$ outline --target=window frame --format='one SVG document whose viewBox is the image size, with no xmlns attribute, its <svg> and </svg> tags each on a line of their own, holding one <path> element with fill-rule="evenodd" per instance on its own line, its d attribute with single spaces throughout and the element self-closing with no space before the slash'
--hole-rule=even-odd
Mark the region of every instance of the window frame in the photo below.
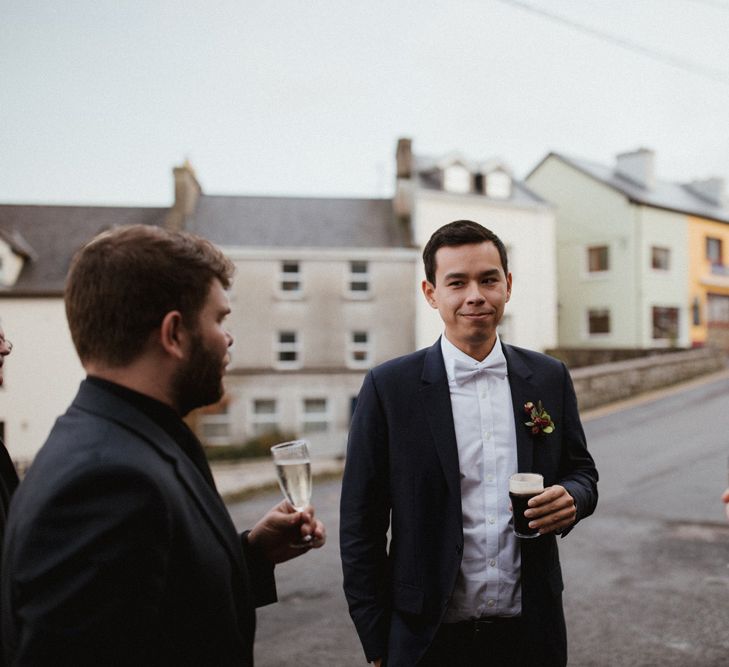
<svg viewBox="0 0 729 667">
<path fill-rule="evenodd" d="M 705 253 L 706 259 L 710 262 L 712 266 L 724 266 L 723 257 L 723 239 L 718 237 L 706 236 L 705 239 Z M 718 254 L 719 256 L 718 261 L 714 261 L 711 256 L 710 247 L 714 242 L 718 247 Z"/>
<path fill-rule="evenodd" d="M 280 418 L 279 401 L 275 397 L 263 396 L 250 398 L 249 425 L 249 433 L 254 437 L 258 437 L 268 433 L 280 431 Z M 256 403 L 269 402 L 273 404 L 274 412 L 256 412 Z M 260 426 L 271 425 L 272 428 L 261 429 Z"/>
<path fill-rule="evenodd" d="M 650 264 L 651 270 L 663 274 L 671 272 L 671 247 L 652 245 L 650 249 Z M 665 267 L 661 266 L 656 266 L 656 254 L 657 250 L 660 253 L 665 253 Z"/>
<path fill-rule="evenodd" d="M 279 264 L 279 271 L 277 277 L 277 292 L 280 297 L 288 299 L 300 299 L 303 295 L 303 280 L 300 260 L 281 260 Z M 287 283 L 296 283 L 296 289 L 285 289 L 284 285 Z M 287 265 L 291 266 L 296 265 L 296 271 L 286 271 Z"/>
<path fill-rule="evenodd" d="M 274 367 L 281 370 L 300 369 L 303 363 L 301 337 L 298 331 L 287 329 L 277 330 L 274 335 Z M 295 354 L 295 358 L 290 360 L 281 360 L 281 353 L 293 353 Z M 293 334 L 294 342 L 284 341 L 280 340 L 284 334 Z"/>
<path fill-rule="evenodd" d="M 606 338 L 612 336 L 612 315 L 610 307 L 588 307 L 586 310 L 586 327 L 587 337 L 591 339 L 600 338 Z M 598 314 L 598 313 L 607 318 L 607 331 L 591 331 L 591 324 L 593 321 L 593 314 Z"/>
<path fill-rule="evenodd" d="M 370 299 L 372 294 L 371 262 L 367 260 L 349 260 L 345 286 L 345 291 L 348 298 L 353 299 Z M 356 283 L 364 283 L 367 289 L 361 290 L 356 290 L 351 287 Z M 355 265 L 364 265 L 365 271 L 355 271 Z"/>
<path fill-rule="evenodd" d="M 371 331 L 363 329 L 354 329 L 347 332 L 346 337 L 346 364 L 348 368 L 360 369 L 372 367 L 374 353 L 373 336 Z M 357 334 L 364 334 L 367 339 L 363 342 L 354 340 Z M 364 352 L 365 358 L 360 360 L 356 359 L 355 354 Z"/>
<path fill-rule="evenodd" d="M 220 410 L 212 413 L 203 413 L 198 416 L 197 425 L 197 430 L 201 439 L 206 445 L 215 446 L 223 446 L 230 445 L 232 441 L 232 422 L 229 405 L 221 405 Z M 217 427 L 224 426 L 226 432 L 222 435 L 210 435 L 205 433 L 206 426 Z"/>
<path fill-rule="evenodd" d="M 585 272 L 588 277 L 594 278 L 607 276 L 611 272 L 610 251 L 611 249 L 609 244 L 592 244 L 585 246 L 585 263 L 586 261 Z M 606 268 L 591 270 L 591 251 L 604 250 L 605 252 Z"/>
<path fill-rule="evenodd" d="M 319 396 L 305 396 L 300 399 L 300 417 L 299 421 L 300 427 L 300 432 L 307 435 L 314 434 L 323 434 L 331 432 L 333 423 L 332 415 L 331 402 L 329 398 L 325 396 L 317 395 Z M 313 412 L 307 411 L 307 401 L 323 401 L 325 409 L 321 412 Z M 306 426 L 313 424 L 323 424 L 325 428 L 310 428 Z M 312 416 L 317 418 L 308 418 Z"/>
<path fill-rule="evenodd" d="M 680 325 L 681 309 L 676 306 L 667 306 L 651 305 L 651 339 L 654 341 L 678 341 L 680 334 Z M 666 335 L 656 336 L 656 315 L 658 310 L 663 311 L 673 311 L 675 314 L 675 332 Z"/>
</svg>

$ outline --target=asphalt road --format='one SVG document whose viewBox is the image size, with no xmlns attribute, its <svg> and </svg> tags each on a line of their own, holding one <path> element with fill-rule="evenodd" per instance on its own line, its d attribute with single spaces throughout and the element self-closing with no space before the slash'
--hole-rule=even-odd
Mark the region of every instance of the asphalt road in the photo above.
<svg viewBox="0 0 729 667">
<path fill-rule="evenodd" d="M 596 513 L 559 543 L 566 585 L 564 597 L 568 628 L 570 665 L 582 667 L 678 666 L 685 667 L 729 666 L 729 528 L 718 496 L 727 485 L 727 457 L 729 453 L 729 380 L 721 380 L 587 421 L 584 427 L 600 473 L 600 499 Z M 366 664 L 342 596 L 337 534 L 339 481 L 316 484 L 313 501 L 328 530 L 329 542 L 323 549 L 277 567 L 279 603 L 259 610 L 256 646 L 257 667 L 320 665 L 339 667 Z M 264 494 L 230 508 L 237 525 L 244 529 L 279 499 L 277 493 Z"/>
</svg>

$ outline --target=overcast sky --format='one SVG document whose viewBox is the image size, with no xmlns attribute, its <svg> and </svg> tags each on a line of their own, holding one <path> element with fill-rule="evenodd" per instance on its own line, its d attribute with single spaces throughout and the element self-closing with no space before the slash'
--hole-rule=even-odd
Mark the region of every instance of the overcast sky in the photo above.
<svg viewBox="0 0 729 667">
<path fill-rule="evenodd" d="M 76 203 L 169 205 L 172 197 L 171 167 L 189 158 L 206 193 L 330 196 L 389 196 L 393 189 L 396 138 L 410 136 L 415 153 L 435 155 L 456 151 L 475 159 L 502 157 L 521 178 L 551 150 L 610 164 L 616 153 L 644 146 L 655 150 L 659 178 L 684 181 L 729 173 L 729 0 L 260 0 L 0 0 L 0 203 Z"/>
</svg>

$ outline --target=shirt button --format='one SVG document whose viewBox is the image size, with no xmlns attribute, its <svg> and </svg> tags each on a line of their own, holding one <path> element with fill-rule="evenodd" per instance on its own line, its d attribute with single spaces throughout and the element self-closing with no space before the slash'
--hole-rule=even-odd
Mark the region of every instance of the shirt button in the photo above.
<svg viewBox="0 0 729 667">
<path fill-rule="evenodd" d="M 489 431 L 485 431 L 484 434 L 484 438 L 485 440 L 489 440 L 491 435 Z"/>
<path fill-rule="evenodd" d="M 493 515 L 489 515 L 488 518 L 488 520 L 489 524 L 493 524 L 495 523 L 495 519 Z"/>
<path fill-rule="evenodd" d="M 490 559 L 489 562 L 489 564 L 491 567 L 495 567 L 496 565 L 496 560 L 494 559 Z"/>
<path fill-rule="evenodd" d="M 487 605 L 489 608 L 493 608 L 494 607 L 496 603 L 495 600 L 491 599 L 489 599 L 487 603 Z"/>
<path fill-rule="evenodd" d="M 495 477 L 491 474 L 488 474 L 486 478 L 487 482 L 492 482 L 494 478 Z"/>
</svg>

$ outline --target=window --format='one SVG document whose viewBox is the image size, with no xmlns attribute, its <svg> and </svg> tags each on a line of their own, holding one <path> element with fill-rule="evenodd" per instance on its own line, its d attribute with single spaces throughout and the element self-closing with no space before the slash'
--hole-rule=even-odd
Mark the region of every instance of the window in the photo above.
<svg viewBox="0 0 729 667">
<path fill-rule="evenodd" d="M 588 248 L 588 270 L 590 273 L 601 272 L 609 271 L 609 250 L 608 246 L 596 246 Z"/>
<path fill-rule="evenodd" d="M 349 367 L 366 367 L 370 364 L 372 355 L 370 334 L 366 331 L 354 331 L 349 333 L 347 358 Z"/>
<path fill-rule="evenodd" d="M 506 199 L 511 196 L 512 180 L 509 174 L 500 170 L 495 170 L 488 174 L 486 178 L 485 194 L 491 198 Z"/>
<path fill-rule="evenodd" d="M 669 270 L 670 266 L 670 249 L 663 247 L 659 247 L 653 246 L 651 250 L 651 265 L 653 269 L 665 271 Z"/>
<path fill-rule="evenodd" d="M 722 240 L 717 238 L 707 237 L 706 240 L 706 256 L 712 265 L 722 265 L 723 263 Z"/>
<path fill-rule="evenodd" d="M 230 443 L 230 416 L 227 405 L 222 405 L 218 411 L 214 413 L 201 414 L 199 418 L 199 424 L 200 434 L 205 443 L 211 445 L 226 445 Z"/>
<path fill-rule="evenodd" d="M 674 307 L 653 307 L 652 311 L 653 329 L 653 339 L 670 339 L 675 341 L 678 337 L 679 329 L 679 309 Z"/>
<path fill-rule="evenodd" d="M 610 313 L 609 309 L 592 309 L 588 311 L 588 333 L 591 335 L 602 335 L 610 333 Z"/>
<path fill-rule="evenodd" d="M 718 325 L 716 324 L 726 325 L 729 321 L 729 295 L 713 294 L 711 293 L 707 295 L 707 323 L 710 325 Z"/>
<path fill-rule="evenodd" d="M 469 193 L 471 189 L 471 175 L 468 169 L 462 165 L 458 164 L 453 164 L 445 169 L 443 173 L 443 187 L 445 191 L 453 193 L 462 194 Z"/>
<path fill-rule="evenodd" d="M 297 367 L 300 362 L 299 345 L 297 333 L 292 331 L 280 331 L 278 334 L 276 354 L 276 359 L 278 367 Z"/>
<path fill-rule="evenodd" d="M 260 435 L 277 431 L 279 419 L 277 401 L 274 399 L 254 399 L 250 421 L 251 430 L 254 435 Z"/>
<path fill-rule="evenodd" d="M 348 288 L 351 295 L 363 297 L 369 295 L 370 286 L 369 269 L 368 262 L 364 261 L 350 261 L 350 272 L 348 284 Z"/>
<path fill-rule="evenodd" d="M 330 418 L 328 412 L 328 402 L 326 398 L 306 398 L 303 402 L 303 414 L 302 429 L 304 433 L 321 432 L 329 431 Z"/>
<path fill-rule="evenodd" d="M 281 269 L 279 285 L 281 292 L 289 294 L 297 294 L 301 292 L 301 284 L 300 265 L 298 261 L 283 261 L 281 264 Z"/>
</svg>

